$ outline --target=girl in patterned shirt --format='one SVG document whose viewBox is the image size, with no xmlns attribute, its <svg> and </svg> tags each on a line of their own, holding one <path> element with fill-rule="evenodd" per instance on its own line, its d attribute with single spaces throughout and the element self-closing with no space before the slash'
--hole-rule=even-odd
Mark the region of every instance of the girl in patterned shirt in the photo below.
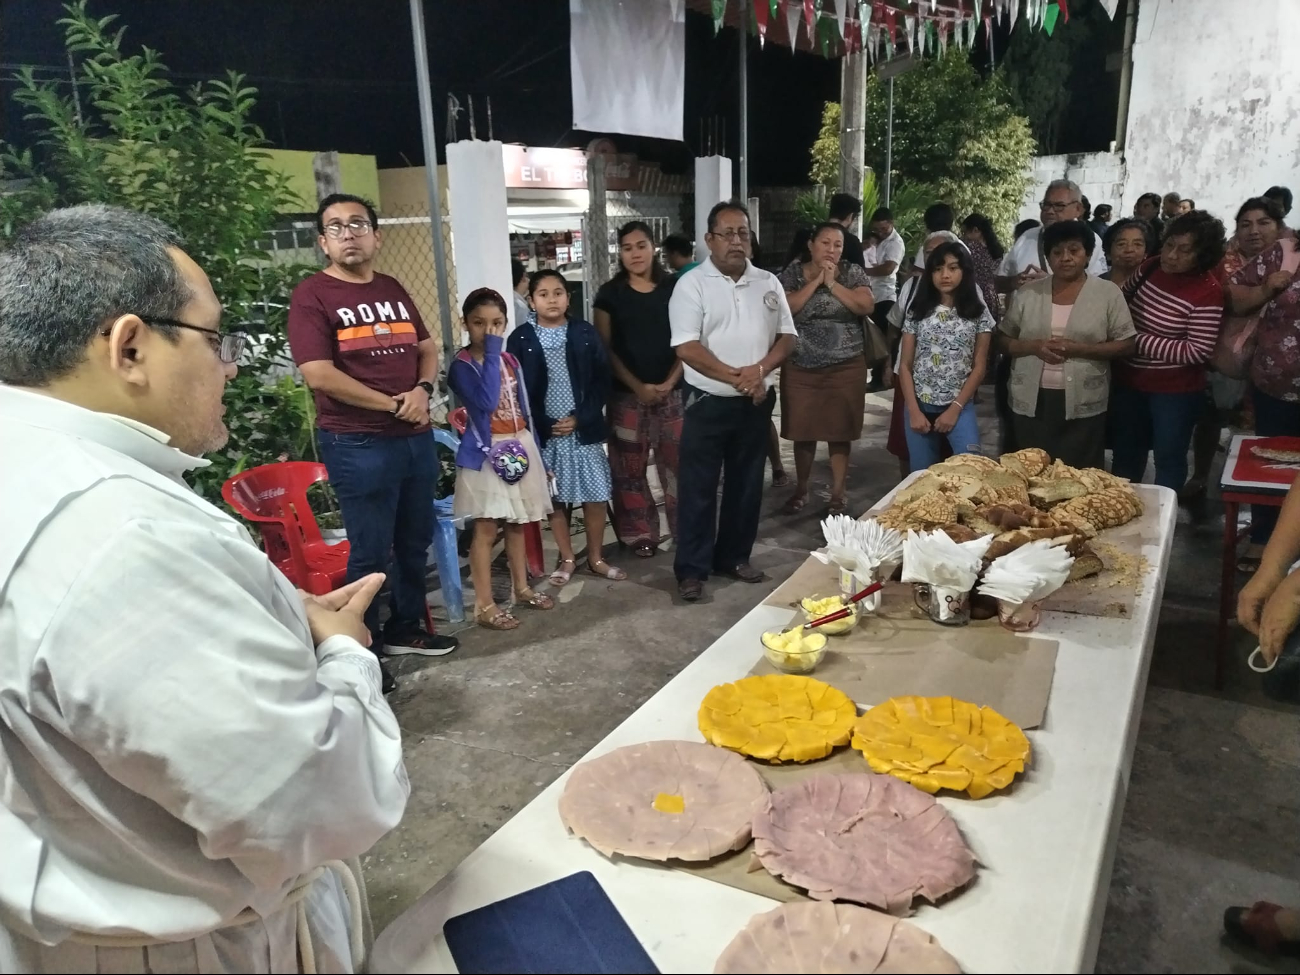
<svg viewBox="0 0 1300 975">
<path fill-rule="evenodd" d="M 904 322 L 898 377 L 905 406 L 905 426 L 911 471 L 924 470 L 940 459 L 941 442 L 946 439 L 953 453 L 981 453 L 980 438 L 973 400 L 984 375 L 995 322 L 978 291 L 973 264 L 968 250 L 962 244 L 949 242 L 938 246 L 928 258 L 913 301 Z"/>
</svg>

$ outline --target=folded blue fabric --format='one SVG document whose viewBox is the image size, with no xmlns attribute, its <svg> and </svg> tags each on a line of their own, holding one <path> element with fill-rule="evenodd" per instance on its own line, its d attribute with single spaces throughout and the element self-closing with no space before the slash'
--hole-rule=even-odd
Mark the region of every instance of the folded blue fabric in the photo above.
<svg viewBox="0 0 1300 975">
<path fill-rule="evenodd" d="M 448 920 L 443 928 L 446 941 L 461 975 L 568 973 L 622 973 L 656 975 L 659 971 L 591 872 L 581 872 Z"/>
</svg>

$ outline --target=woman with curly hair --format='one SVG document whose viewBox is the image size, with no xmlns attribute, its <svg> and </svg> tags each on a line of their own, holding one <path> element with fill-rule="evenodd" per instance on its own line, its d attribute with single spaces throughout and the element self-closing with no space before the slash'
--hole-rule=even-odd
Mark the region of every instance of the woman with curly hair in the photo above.
<svg viewBox="0 0 1300 975">
<path fill-rule="evenodd" d="M 1159 255 L 1145 262 L 1123 288 L 1137 333 L 1136 353 L 1117 365 L 1109 412 L 1112 421 L 1113 473 L 1139 483 L 1146 472 L 1148 453 L 1155 453 L 1155 484 L 1179 491 L 1188 479 L 1187 459 L 1192 433 L 1201 411 L 1207 361 L 1214 351 L 1223 315 L 1224 294 L 1213 272 L 1226 254 L 1223 222 L 1201 210 L 1175 217 L 1168 225 Z"/>
</svg>

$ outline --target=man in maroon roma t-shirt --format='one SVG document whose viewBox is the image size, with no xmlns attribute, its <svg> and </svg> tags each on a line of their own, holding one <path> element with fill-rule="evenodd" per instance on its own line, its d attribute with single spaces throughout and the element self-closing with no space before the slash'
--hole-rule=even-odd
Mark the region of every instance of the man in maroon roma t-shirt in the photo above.
<svg viewBox="0 0 1300 975">
<path fill-rule="evenodd" d="M 437 350 L 409 294 L 395 279 L 372 269 L 383 239 L 372 204 L 349 194 L 333 194 L 322 200 L 317 212 L 319 243 L 331 265 L 300 283 L 292 294 L 287 324 L 291 352 L 315 398 L 320 452 L 339 502 L 350 545 L 348 582 L 374 572 L 388 572 L 392 613 L 381 629 L 376 601 L 365 614 L 376 655 L 399 654 L 443 655 L 455 649 L 458 641 L 425 630 L 426 555 L 435 528 L 433 502 L 439 469 L 429 416 L 429 399 L 438 370 Z M 385 692 L 395 685 L 385 667 Z"/>
</svg>

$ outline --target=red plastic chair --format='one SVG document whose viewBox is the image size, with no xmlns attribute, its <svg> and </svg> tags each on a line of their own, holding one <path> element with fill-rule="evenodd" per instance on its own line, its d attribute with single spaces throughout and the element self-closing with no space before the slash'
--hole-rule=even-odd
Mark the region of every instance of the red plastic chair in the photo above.
<svg viewBox="0 0 1300 975">
<path fill-rule="evenodd" d="M 531 523 L 525 527 L 526 559 L 528 575 L 532 578 L 538 578 L 546 574 L 542 537 L 539 523 Z M 466 407 L 459 407 L 448 413 L 448 421 L 460 436 L 464 436 L 468 421 L 468 415 Z"/>
<path fill-rule="evenodd" d="M 259 466 L 233 476 L 222 487 L 222 497 L 243 518 L 258 525 L 266 554 L 295 586 L 315 595 L 323 595 L 345 584 L 350 545 L 346 540 L 333 545 L 324 541 L 307 498 L 307 490 L 312 484 L 329 480 L 325 465 L 315 462 L 293 461 Z M 426 602 L 425 611 L 429 631 L 433 633 L 433 624 Z"/>
</svg>

